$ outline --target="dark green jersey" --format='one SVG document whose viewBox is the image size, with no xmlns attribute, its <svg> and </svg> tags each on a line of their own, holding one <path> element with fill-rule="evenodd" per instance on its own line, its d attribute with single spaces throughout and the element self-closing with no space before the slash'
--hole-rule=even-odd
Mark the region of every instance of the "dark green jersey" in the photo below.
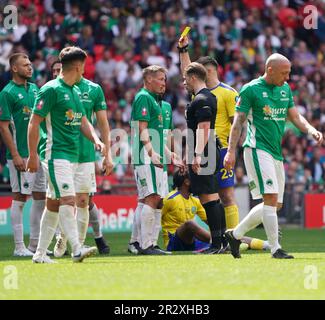
<svg viewBox="0 0 325 320">
<path fill-rule="evenodd" d="M 161 103 L 163 122 L 163 142 L 164 146 L 167 145 L 168 140 L 168 136 L 170 132 L 170 131 L 174 129 L 172 118 L 172 108 L 170 104 L 166 101 L 162 101 Z M 167 165 L 165 160 L 164 163 L 164 171 L 167 171 Z"/>
<path fill-rule="evenodd" d="M 76 84 L 80 91 L 81 96 L 80 97 L 86 116 L 90 123 L 93 123 L 93 116 L 95 112 L 102 110 L 106 110 L 107 108 L 103 91 L 100 85 L 94 83 L 84 78 L 82 78 L 79 83 Z M 95 155 L 94 144 L 81 133 L 79 141 L 79 163 L 90 162 L 95 162 Z"/>
<path fill-rule="evenodd" d="M 64 159 L 73 162 L 78 162 L 79 156 L 79 142 L 81 121 L 85 113 L 79 97 L 80 92 L 77 86 L 70 86 L 65 83 L 62 78 L 59 77 L 54 80 L 47 82 L 40 90 L 37 96 L 33 109 L 33 113 L 45 118 L 45 123 L 42 127 L 45 131 L 47 138 L 40 155 L 41 160 Z"/>
<path fill-rule="evenodd" d="M 291 89 L 287 83 L 280 87 L 278 86 L 268 84 L 263 77 L 260 77 L 243 86 L 240 92 L 240 97 L 236 106 L 236 111 L 244 112 L 247 116 L 248 123 L 247 128 L 247 135 L 243 146 L 246 147 L 261 149 L 271 154 L 277 160 L 283 160 L 281 146 L 282 139 L 284 132 L 288 109 L 294 106 L 294 104 Z"/>
<path fill-rule="evenodd" d="M 16 145 L 19 155 L 24 158 L 28 157 L 29 153 L 28 151 L 27 138 L 28 125 L 35 99 L 39 90 L 35 84 L 28 82 L 26 87 L 23 85 L 19 85 L 11 80 L 3 89 L 0 94 L 0 120 L 5 121 L 10 121 L 10 130 L 13 136 L 13 140 Z M 12 159 L 11 153 L 7 149 L 7 159 Z"/>
<path fill-rule="evenodd" d="M 136 95 L 132 105 L 131 119 L 132 139 L 132 163 L 135 165 L 141 165 L 146 163 L 150 163 L 150 160 L 139 136 L 139 121 L 144 121 L 148 123 L 148 129 L 154 151 L 160 155 L 163 160 L 163 123 L 162 110 L 160 104 L 160 97 L 144 88 L 142 88 Z"/>
</svg>

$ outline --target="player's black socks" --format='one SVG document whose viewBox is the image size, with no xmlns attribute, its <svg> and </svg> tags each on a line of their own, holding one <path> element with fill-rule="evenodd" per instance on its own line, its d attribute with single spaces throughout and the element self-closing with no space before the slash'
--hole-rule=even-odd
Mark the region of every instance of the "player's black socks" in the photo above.
<svg viewBox="0 0 325 320">
<path fill-rule="evenodd" d="M 212 240 L 212 244 L 214 247 L 221 248 L 222 240 L 222 215 L 224 215 L 224 211 L 223 207 L 221 207 L 217 201 L 211 201 L 209 202 L 204 204 L 203 206 L 206 212 L 208 223 L 210 230 Z"/>
</svg>

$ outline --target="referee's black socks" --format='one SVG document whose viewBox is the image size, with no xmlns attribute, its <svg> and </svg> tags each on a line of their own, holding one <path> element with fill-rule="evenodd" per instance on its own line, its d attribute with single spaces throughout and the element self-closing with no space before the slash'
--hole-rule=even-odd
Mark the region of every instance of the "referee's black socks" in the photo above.
<svg viewBox="0 0 325 320">
<path fill-rule="evenodd" d="M 221 248 L 222 242 L 223 228 L 223 216 L 225 215 L 223 206 L 222 205 L 219 200 L 217 201 L 211 201 L 207 203 L 203 204 L 203 206 L 206 212 L 208 223 L 210 230 L 212 241 L 212 246 L 219 248 Z"/>
</svg>

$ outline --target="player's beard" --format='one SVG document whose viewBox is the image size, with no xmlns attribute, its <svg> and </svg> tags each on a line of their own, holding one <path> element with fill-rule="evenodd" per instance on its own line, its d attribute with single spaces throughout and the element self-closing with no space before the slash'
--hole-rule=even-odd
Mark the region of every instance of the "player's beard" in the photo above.
<svg viewBox="0 0 325 320">
<path fill-rule="evenodd" d="M 28 80 L 32 78 L 32 75 L 30 76 L 25 75 L 27 74 L 17 73 L 18 76 L 23 80 Z"/>
</svg>

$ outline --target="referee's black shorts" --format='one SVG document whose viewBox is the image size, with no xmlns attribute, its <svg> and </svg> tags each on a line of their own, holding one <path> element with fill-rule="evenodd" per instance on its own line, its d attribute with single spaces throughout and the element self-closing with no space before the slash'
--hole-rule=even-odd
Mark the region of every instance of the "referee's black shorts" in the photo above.
<svg viewBox="0 0 325 320">
<path fill-rule="evenodd" d="M 217 171 L 218 173 L 220 154 L 220 150 L 218 147 L 215 162 L 215 168 L 213 173 L 207 175 L 194 173 L 192 169 L 192 165 L 189 165 L 189 173 L 191 184 L 191 191 L 193 195 L 210 194 L 217 193 L 219 188 L 218 184 Z M 201 167 L 201 174 L 203 170 L 203 169 L 207 167 L 208 165 L 209 164 L 202 166 Z"/>
</svg>

